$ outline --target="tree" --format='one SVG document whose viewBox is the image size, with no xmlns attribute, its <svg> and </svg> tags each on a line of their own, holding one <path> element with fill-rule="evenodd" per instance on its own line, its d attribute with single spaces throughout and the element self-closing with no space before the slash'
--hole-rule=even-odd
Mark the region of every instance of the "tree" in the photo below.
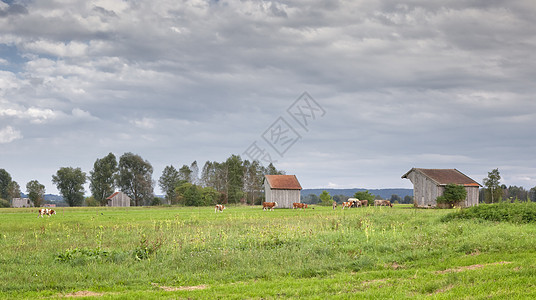
<svg viewBox="0 0 536 300">
<path fill-rule="evenodd" d="M 17 198 L 21 197 L 21 192 L 20 187 L 18 183 L 14 181 L 12 181 L 8 186 L 8 199 L 6 200 L 12 200 L 13 198 Z"/>
<path fill-rule="evenodd" d="M 150 203 L 153 197 L 153 185 L 152 176 L 153 170 L 152 166 L 148 161 L 144 160 L 138 155 L 129 152 L 124 154 L 120 157 L 119 164 L 118 186 L 120 187 L 121 191 L 128 195 L 134 202 L 136 206 L 138 206 Z"/>
<path fill-rule="evenodd" d="M 444 191 L 443 195 L 438 197 L 436 200 L 438 204 L 446 204 L 450 206 L 451 207 L 456 204 L 466 199 L 467 193 L 467 191 L 463 185 L 451 184 L 447 184 Z"/>
<path fill-rule="evenodd" d="M 64 167 L 58 170 L 56 174 L 52 176 L 52 181 L 57 187 L 66 202 L 70 206 L 82 206 L 84 199 L 84 185 L 87 179 L 86 175 L 80 168 Z"/>
<path fill-rule="evenodd" d="M 333 201 L 337 202 L 339 204 L 343 203 L 341 202 L 345 202 L 347 201 L 349 197 L 341 194 L 339 195 L 334 195 L 333 197 Z"/>
<path fill-rule="evenodd" d="M 106 205 L 107 201 L 107 198 L 115 192 L 116 185 L 115 184 L 116 178 L 116 174 L 118 170 L 117 161 L 115 156 L 113 153 L 109 153 L 108 155 L 101 159 L 97 159 L 94 164 L 93 170 L 90 173 L 90 189 L 94 199 L 100 203 L 100 205 Z"/>
<path fill-rule="evenodd" d="M 178 170 L 180 180 L 184 182 L 187 182 L 192 183 L 191 181 L 192 177 L 191 176 L 193 172 L 192 171 L 189 166 L 185 165 L 184 165 Z"/>
<path fill-rule="evenodd" d="M 368 200 L 368 205 L 374 205 L 374 202 L 375 196 L 372 194 L 367 190 L 365 191 L 359 191 L 354 194 L 354 198 L 356 198 L 360 200 Z"/>
<path fill-rule="evenodd" d="M 239 155 L 232 155 L 226 160 L 225 164 L 227 167 L 227 173 L 228 177 L 227 184 L 227 195 L 229 203 L 239 203 L 244 195 L 243 191 L 244 181 L 244 172 L 243 163 Z"/>
<path fill-rule="evenodd" d="M 486 187 L 486 191 L 485 192 L 486 196 L 485 199 L 486 203 L 494 203 L 499 202 L 502 194 L 502 191 L 500 187 L 500 181 L 501 177 L 498 169 L 494 169 L 490 172 L 488 172 L 488 177 L 483 179 L 483 183 Z"/>
<path fill-rule="evenodd" d="M 196 160 L 190 165 L 190 172 L 191 170 L 190 177 L 190 182 L 197 185 L 198 183 L 199 185 L 199 168 Z"/>
<path fill-rule="evenodd" d="M 263 174 L 262 165 L 257 160 L 251 161 L 245 160 L 243 164 L 244 168 L 244 191 L 247 204 L 253 205 L 258 202 L 262 195 L 263 183 L 264 175 Z"/>
<path fill-rule="evenodd" d="M 302 196 L 302 203 L 312 204 L 316 204 L 320 202 L 321 201 L 319 197 L 315 194 L 310 194 L 306 196 Z"/>
<path fill-rule="evenodd" d="M 41 184 L 36 180 L 31 180 L 33 181 L 28 182 L 26 186 L 28 197 L 35 207 L 41 207 L 44 201 L 45 187 L 45 186 Z"/>
<path fill-rule="evenodd" d="M 529 192 L 524 189 L 523 187 L 517 186 L 509 186 L 506 190 L 506 194 L 504 198 L 504 199 L 508 199 L 510 201 L 526 201 L 529 197 Z"/>
<path fill-rule="evenodd" d="M 165 167 L 159 180 L 159 185 L 161 189 L 165 194 L 166 201 L 170 204 L 175 204 L 177 201 L 177 195 L 175 191 L 176 187 L 187 181 L 181 180 L 180 176 L 178 171 L 171 165 Z"/>
<path fill-rule="evenodd" d="M 333 202 L 333 200 L 331 196 L 328 192 L 324 190 L 320 195 L 319 197 L 321 201 L 319 204 L 319 205 L 326 206 L 331 206 Z"/>
<path fill-rule="evenodd" d="M 280 170 L 277 170 L 273 163 L 270 163 L 266 169 L 265 175 L 285 175 L 285 172 Z"/>
<path fill-rule="evenodd" d="M 404 198 L 403 203 L 408 204 L 409 204 L 413 203 L 413 196 L 407 195 Z"/>
<path fill-rule="evenodd" d="M 535 202 L 536 202 L 536 187 L 534 187 L 530 189 L 529 194 L 530 201 Z"/>
<path fill-rule="evenodd" d="M 402 199 L 399 195 L 396 194 L 392 194 L 394 195 L 391 195 L 390 202 L 392 203 L 396 203 L 394 202 L 400 203 Z"/>
<path fill-rule="evenodd" d="M 4 169 L 0 169 L 0 198 L 8 200 L 9 196 L 9 191 L 8 187 L 9 185 L 12 181 L 11 175 Z"/>
</svg>

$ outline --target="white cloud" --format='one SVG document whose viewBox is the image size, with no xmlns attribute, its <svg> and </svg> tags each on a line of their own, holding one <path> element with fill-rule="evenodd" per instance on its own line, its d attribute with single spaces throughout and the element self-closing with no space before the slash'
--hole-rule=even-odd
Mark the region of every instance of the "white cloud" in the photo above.
<svg viewBox="0 0 536 300">
<path fill-rule="evenodd" d="M 145 129 L 152 129 L 155 127 L 155 123 L 156 123 L 154 119 L 147 118 L 143 118 L 143 119 L 136 120 L 132 120 L 131 123 L 140 128 Z"/>
<path fill-rule="evenodd" d="M 32 52 L 60 57 L 80 57 L 86 55 L 88 46 L 84 43 L 73 41 L 67 43 L 59 42 L 54 42 L 46 40 L 39 40 L 26 43 L 22 46 L 25 50 Z"/>
<path fill-rule="evenodd" d="M 3 144 L 10 143 L 13 141 L 24 138 L 23 137 L 21 133 L 21 132 L 15 129 L 10 126 L 8 126 L 0 130 L 0 144 Z"/>
</svg>

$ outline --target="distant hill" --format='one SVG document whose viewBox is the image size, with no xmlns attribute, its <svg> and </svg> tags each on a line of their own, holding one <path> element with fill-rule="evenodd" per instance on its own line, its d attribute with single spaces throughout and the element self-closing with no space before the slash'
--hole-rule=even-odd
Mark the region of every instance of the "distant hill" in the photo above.
<svg viewBox="0 0 536 300">
<path fill-rule="evenodd" d="M 413 196 L 413 189 L 394 188 L 380 189 L 372 189 L 356 188 L 351 189 L 304 189 L 300 192 L 302 196 L 306 196 L 310 194 L 314 194 L 318 196 L 325 190 L 332 196 L 337 195 L 342 195 L 352 197 L 356 192 L 360 191 L 364 191 L 368 190 L 371 194 L 378 195 L 383 199 L 387 199 L 391 198 L 391 196 L 395 194 L 403 198 L 406 196 Z"/>
<path fill-rule="evenodd" d="M 63 202 L 63 197 L 59 195 L 49 194 L 45 194 L 44 197 L 45 201 L 48 202 Z M 28 198 L 28 195 L 23 193 L 21 193 L 21 197 L 24 198 Z"/>
</svg>

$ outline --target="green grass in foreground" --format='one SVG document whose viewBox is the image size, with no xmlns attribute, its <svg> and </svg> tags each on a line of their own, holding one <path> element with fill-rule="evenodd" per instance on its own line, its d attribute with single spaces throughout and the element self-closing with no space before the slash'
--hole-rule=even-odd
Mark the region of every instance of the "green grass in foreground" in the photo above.
<svg viewBox="0 0 536 300">
<path fill-rule="evenodd" d="M 230 207 L 222 213 L 214 213 L 213 208 L 60 208 L 58 215 L 48 218 L 37 218 L 36 209 L 1 209 L 0 222 L 0 298 L 60 298 L 66 296 L 84 296 L 90 298 L 171 298 L 235 298 L 310 298 L 314 299 L 337 298 L 441 298 L 450 299 L 509 298 L 528 299 L 536 297 L 536 226 L 532 224 L 501 223 L 470 219 L 453 219 L 447 222 L 441 220 L 450 210 L 417 210 L 401 205 L 393 208 L 373 207 L 333 211 L 330 207 L 318 207 L 304 211 L 279 209 L 273 212 L 262 211 L 261 207 Z"/>
</svg>

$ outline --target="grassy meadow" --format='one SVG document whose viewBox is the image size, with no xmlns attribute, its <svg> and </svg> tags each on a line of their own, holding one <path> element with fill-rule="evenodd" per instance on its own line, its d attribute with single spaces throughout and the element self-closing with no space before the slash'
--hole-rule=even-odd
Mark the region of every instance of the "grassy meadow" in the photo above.
<svg viewBox="0 0 536 300">
<path fill-rule="evenodd" d="M 105 299 L 187 299 L 255 299 L 288 298 L 331 299 L 382 298 L 405 299 L 423 298 L 444 299 L 536 299 L 536 225 L 468 219 L 443 219 L 451 210 L 414 209 L 408 206 L 399 205 L 394 207 L 374 207 L 333 210 L 329 207 L 301 210 L 277 209 L 273 212 L 246 206 L 229 207 L 222 213 L 215 213 L 213 207 L 191 208 L 180 207 L 80 208 L 58 208 L 58 215 L 38 219 L 36 209 L 2 209 L 0 216 L 0 299 L 81 297 Z"/>
</svg>

